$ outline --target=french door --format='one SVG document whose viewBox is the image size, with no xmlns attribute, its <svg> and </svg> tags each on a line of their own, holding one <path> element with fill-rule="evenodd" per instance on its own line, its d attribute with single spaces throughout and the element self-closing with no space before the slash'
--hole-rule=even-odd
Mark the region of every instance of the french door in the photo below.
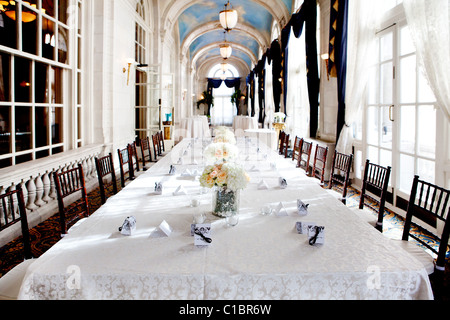
<svg viewBox="0 0 450 320">
<path fill-rule="evenodd" d="M 371 69 L 368 91 L 368 101 L 365 113 L 365 155 L 371 162 L 392 167 L 389 202 L 394 206 L 398 206 L 404 209 L 405 202 L 408 198 L 414 175 L 418 174 L 423 179 L 432 183 L 435 181 L 436 123 L 435 98 L 417 63 L 415 48 L 406 23 L 395 23 L 377 34 L 377 52 L 375 62 Z"/>
</svg>

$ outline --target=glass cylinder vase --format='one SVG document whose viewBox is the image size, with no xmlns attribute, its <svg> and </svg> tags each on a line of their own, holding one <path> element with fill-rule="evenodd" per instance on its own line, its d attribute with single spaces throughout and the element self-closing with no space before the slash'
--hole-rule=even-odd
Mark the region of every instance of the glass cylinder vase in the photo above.
<svg viewBox="0 0 450 320">
<path fill-rule="evenodd" d="M 212 209 L 213 215 L 224 218 L 232 214 L 239 214 L 240 194 L 239 190 L 235 191 L 225 188 L 215 188 L 212 193 Z"/>
</svg>

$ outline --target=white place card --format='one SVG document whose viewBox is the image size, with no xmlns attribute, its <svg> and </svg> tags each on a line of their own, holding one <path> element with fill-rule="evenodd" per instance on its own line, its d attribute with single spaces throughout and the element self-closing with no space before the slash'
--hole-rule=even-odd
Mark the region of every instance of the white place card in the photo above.
<svg viewBox="0 0 450 320">
<path fill-rule="evenodd" d="M 173 195 L 177 196 L 178 195 L 186 195 L 187 193 L 184 188 L 183 186 L 179 186 L 173 193 Z"/>
<path fill-rule="evenodd" d="M 282 202 L 281 202 L 275 207 L 274 211 L 277 216 L 288 216 L 288 214 L 285 207 L 284 206 Z"/>
<path fill-rule="evenodd" d="M 270 167 L 272 170 L 276 170 L 277 169 L 277 165 L 276 162 L 272 162 L 270 163 Z"/>
<path fill-rule="evenodd" d="M 180 175 L 183 176 L 191 176 L 192 174 L 190 170 L 188 169 L 187 169 Z"/>
<path fill-rule="evenodd" d="M 296 229 L 299 234 L 308 234 L 308 227 L 310 226 L 314 226 L 317 224 L 310 222 L 296 222 Z"/>
<path fill-rule="evenodd" d="M 325 238 L 325 227 L 323 226 L 310 226 L 312 225 L 308 226 L 308 240 L 310 245 L 320 244 L 324 244 Z"/>
<path fill-rule="evenodd" d="M 159 229 L 169 238 L 173 231 L 173 229 L 165 220 L 160 224 Z"/>
<path fill-rule="evenodd" d="M 304 202 L 299 199 L 297 201 L 298 214 L 302 216 L 306 215 L 308 214 L 308 210 L 309 204 L 305 204 Z"/>
<path fill-rule="evenodd" d="M 279 179 L 279 185 L 280 189 L 286 189 L 287 187 L 287 183 L 286 179 L 285 179 L 281 177 Z"/>
<path fill-rule="evenodd" d="M 160 181 L 159 183 L 155 183 L 155 194 L 160 195 L 162 195 L 163 189 L 162 183 Z"/>
<path fill-rule="evenodd" d="M 173 164 L 172 166 L 171 164 L 169 172 L 170 175 L 174 175 L 176 172 L 176 168 Z"/>
<path fill-rule="evenodd" d="M 134 216 L 131 216 L 127 217 L 123 223 L 123 224 L 119 229 L 122 235 L 129 236 L 133 235 L 132 234 L 136 229 L 136 219 Z"/>
<path fill-rule="evenodd" d="M 211 233 L 211 224 L 196 224 L 194 227 L 194 245 L 197 246 L 210 246 L 212 242 Z"/>
</svg>

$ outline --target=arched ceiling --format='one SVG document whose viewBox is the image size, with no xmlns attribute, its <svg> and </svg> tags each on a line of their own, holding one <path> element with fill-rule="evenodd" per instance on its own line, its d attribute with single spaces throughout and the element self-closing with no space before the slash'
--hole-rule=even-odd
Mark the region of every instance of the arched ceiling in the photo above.
<svg viewBox="0 0 450 320">
<path fill-rule="evenodd" d="M 225 6 L 228 0 L 171 0 L 164 9 L 163 18 L 163 26 L 166 31 L 176 28 L 180 37 L 181 55 L 189 61 L 192 68 L 199 70 L 204 64 L 209 65 L 213 62 L 220 62 L 219 45 L 225 41 L 232 45 L 233 51 L 232 58 L 229 62 L 239 62 L 241 70 L 243 64 L 250 70 L 253 64 L 257 63 L 260 51 L 270 47 L 271 35 L 273 21 L 277 21 L 282 27 L 288 21 L 291 14 L 293 0 L 230 0 L 230 4 L 238 13 L 238 24 L 231 32 L 225 33 L 219 21 L 219 13 Z"/>
</svg>

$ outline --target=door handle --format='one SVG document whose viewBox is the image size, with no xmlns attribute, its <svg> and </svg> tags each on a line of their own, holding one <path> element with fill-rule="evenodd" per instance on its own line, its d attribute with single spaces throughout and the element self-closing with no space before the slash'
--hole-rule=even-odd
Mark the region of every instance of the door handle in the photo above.
<svg viewBox="0 0 450 320">
<path fill-rule="evenodd" d="M 389 120 L 392 122 L 394 122 L 394 120 L 392 116 L 392 111 L 395 106 L 394 105 L 390 105 L 392 106 L 389 106 Z"/>
</svg>

